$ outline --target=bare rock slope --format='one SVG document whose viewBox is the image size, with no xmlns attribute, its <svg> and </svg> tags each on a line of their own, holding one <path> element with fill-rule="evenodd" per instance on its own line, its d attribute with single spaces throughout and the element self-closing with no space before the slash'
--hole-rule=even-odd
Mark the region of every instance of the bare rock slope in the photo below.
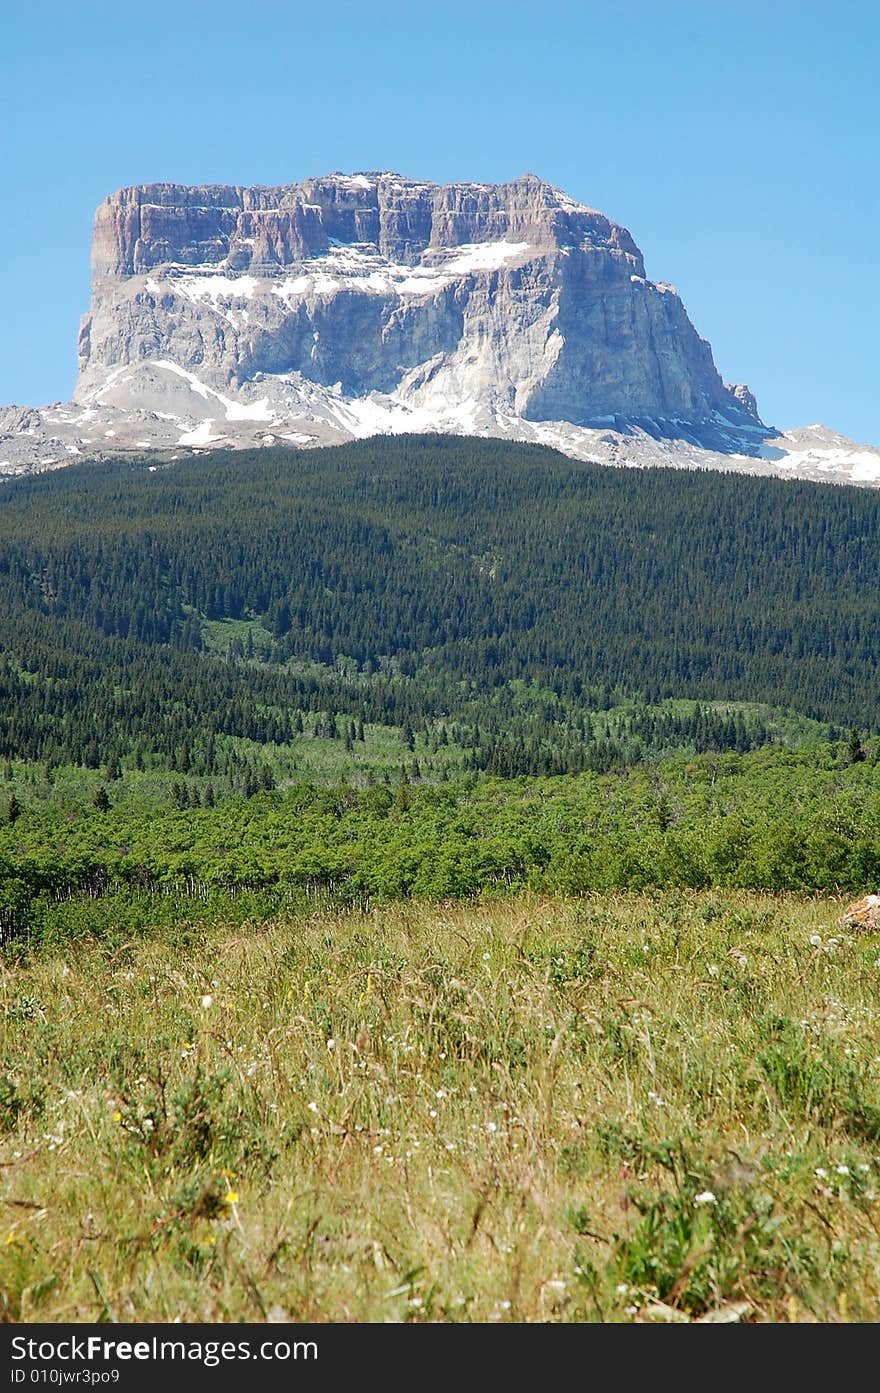
<svg viewBox="0 0 880 1393">
<path fill-rule="evenodd" d="M 276 443 L 302 447 L 384 432 L 439 430 L 537 440 L 580 458 L 629 465 L 669 464 L 879 482 L 880 455 L 816 428 L 783 436 L 762 424 L 749 389 L 725 385 L 673 287 L 647 279 L 641 253 L 627 230 L 530 174 L 504 185 L 426 183 L 387 173 L 333 174 L 279 188 L 140 186 L 122 190 L 101 203 L 94 220 L 92 305 L 79 330 L 80 375 L 73 402 L 46 408 L 0 410 L 0 473 L 55 467 L 77 457 L 161 449 L 172 457 L 197 449 Z"/>
</svg>

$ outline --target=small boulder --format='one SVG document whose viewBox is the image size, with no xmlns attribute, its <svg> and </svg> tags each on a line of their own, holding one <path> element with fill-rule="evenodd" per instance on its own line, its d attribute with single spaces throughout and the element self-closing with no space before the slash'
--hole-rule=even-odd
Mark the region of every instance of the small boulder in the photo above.
<svg viewBox="0 0 880 1393">
<path fill-rule="evenodd" d="M 874 894 L 868 894 L 860 899 L 855 901 L 848 905 L 838 920 L 839 925 L 852 929 L 869 932 L 880 930 L 880 895 Z"/>
</svg>

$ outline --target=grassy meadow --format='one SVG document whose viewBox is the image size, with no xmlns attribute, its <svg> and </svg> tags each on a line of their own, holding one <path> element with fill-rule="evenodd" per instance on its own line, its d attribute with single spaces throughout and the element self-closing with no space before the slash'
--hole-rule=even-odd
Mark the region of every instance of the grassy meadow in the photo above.
<svg viewBox="0 0 880 1393">
<path fill-rule="evenodd" d="M 836 926 L 846 898 L 675 890 L 642 895 L 528 896 L 475 904 L 393 904 L 363 912 L 324 911 L 245 924 L 213 923 L 45 944 L 2 961 L 0 1112 L 0 1318 L 12 1322 L 403 1322 L 868 1322 L 880 1320 L 880 939 Z"/>
</svg>

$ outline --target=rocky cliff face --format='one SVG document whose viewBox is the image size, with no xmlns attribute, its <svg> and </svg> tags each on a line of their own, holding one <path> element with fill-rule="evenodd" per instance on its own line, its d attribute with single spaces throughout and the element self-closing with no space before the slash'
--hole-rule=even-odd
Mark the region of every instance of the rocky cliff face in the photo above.
<svg viewBox="0 0 880 1393">
<path fill-rule="evenodd" d="M 309 383 L 356 402 L 377 393 L 398 405 L 440 413 L 481 410 L 531 421 L 585 423 L 612 416 L 698 422 L 721 412 L 732 423 L 757 420 L 753 397 L 721 383 L 708 344 L 697 335 L 674 288 L 647 280 L 641 254 L 627 230 L 531 175 L 503 185 L 456 184 L 440 186 L 387 174 L 329 175 L 282 188 L 143 186 L 121 190 L 100 205 L 95 219 L 92 308 L 80 331 L 81 374 L 75 400 L 154 408 L 173 385 L 165 379 L 176 369 L 195 376 L 203 389 L 237 399 L 244 412 L 265 401 L 264 418 L 302 406 Z"/>
<path fill-rule="evenodd" d="M 724 384 L 673 287 L 647 279 L 641 254 L 627 230 L 530 174 L 505 185 L 463 183 L 440 186 L 387 173 L 332 174 L 281 188 L 142 186 L 118 191 L 98 208 L 95 221 L 92 305 L 80 332 L 80 375 L 74 403 L 0 409 L 0 477 L 126 453 L 172 462 L 191 451 L 279 444 L 302 448 L 383 433 L 439 431 L 520 439 L 552 446 L 577 458 L 610 465 L 709 468 L 880 485 L 880 454 L 817 426 L 779 434 L 761 424 L 752 392 Z"/>
</svg>

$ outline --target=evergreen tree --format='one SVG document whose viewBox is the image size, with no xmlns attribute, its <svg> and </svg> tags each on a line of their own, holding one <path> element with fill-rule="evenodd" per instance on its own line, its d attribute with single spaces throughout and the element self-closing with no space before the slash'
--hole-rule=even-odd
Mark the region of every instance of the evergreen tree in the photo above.
<svg viewBox="0 0 880 1393">
<path fill-rule="evenodd" d="M 866 755 L 861 740 L 859 732 L 856 728 L 852 728 L 850 734 L 848 745 L 849 762 L 854 764 L 866 760 Z"/>
</svg>

